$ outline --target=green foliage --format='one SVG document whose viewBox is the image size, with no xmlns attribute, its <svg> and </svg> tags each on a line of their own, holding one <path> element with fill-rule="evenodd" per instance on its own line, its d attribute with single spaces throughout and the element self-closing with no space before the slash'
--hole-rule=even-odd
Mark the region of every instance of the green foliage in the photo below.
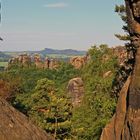
<svg viewBox="0 0 140 140">
<path fill-rule="evenodd" d="M 0 73 L 1 80 L 6 81 L 5 83 L 11 84 L 13 89 L 12 93 L 16 93 L 12 97 L 11 104 L 16 108 L 25 114 L 33 121 L 39 126 L 43 128 L 46 132 L 50 133 L 57 139 L 69 139 L 92 140 L 98 140 L 100 136 L 102 130 L 113 114 L 115 109 L 116 101 L 110 95 L 112 84 L 117 67 L 117 62 L 116 58 L 113 54 L 112 49 L 105 44 L 103 44 L 98 47 L 95 45 L 90 48 L 88 54 L 90 55 L 90 59 L 87 63 L 81 70 L 77 70 L 69 64 L 63 62 L 58 69 L 51 70 L 49 69 L 38 69 L 33 66 L 29 68 L 25 68 L 18 66 L 14 66 L 7 71 Z M 83 101 L 79 107 L 72 108 L 71 104 L 71 100 L 67 97 L 67 85 L 70 79 L 74 78 L 76 77 L 82 77 L 84 82 L 85 90 L 85 95 Z M 110 70 L 112 74 L 104 78 L 104 74 Z"/>
<path fill-rule="evenodd" d="M 4 72 L 1 72 L 0 75 L 1 79 L 8 82 L 8 83 L 12 83 L 15 79 L 19 78 L 19 79 L 15 85 L 15 86 L 19 88 L 19 90 L 15 92 L 11 102 L 15 108 L 16 108 L 28 116 L 40 126 L 44 129 L 49 133 L 53 134 L 57 139 L 61 139 L 69 136 L 71 124 L 70 118 L 72 114 L 71 111 L 71 104 L 69 100 L 66 96 L 66 87 L 69 80 L 79 75 L 79 71 L 74 69 L 70 64 L 65 63 L 61 63 L 60 67 L 59 68 L 55 70 L 45 69 L 36 69 L 35 67 L 25 68 L 19 67 L 17 66 L 13 67 L 9 70 Z"/>
<path fill-rule="evenodd" d="M 123 27 L 122 28 L 125 32 L 126 34 L 125 35 L 115 34 L 115 36 L 119 39 L 123 41 L 130 41 L 131 37 L 130 39 L 129 30 L 127 24 L 127 18 L 126 11 L 126 7 L 123 5 L 116 5 L 115 8 L 115 13 L 116 11 L 124 23 Z"/>
<path fill-rule="evenodd" d="M 121 18 L 126 24 L 127 22 L 126 9 L 124 5 L 118 5 L 120 6 L 116 5 L 115 8 L 115 12 L 117 12 Z"/>
<path fill-rule="evenodd" d="M 59 68 L 55 70 L 45 69 L 37 69 L 34 67 L 26 68 L 16 67 L 16 66 L 7 71 L 0 73 L 1 80 L 2 79 L 8 79 L 12 82 L 11 78 L 13 78 L 13 79 L 17 77 L 21 78 L 22 89 L 23 93 L 28 93 L 32 91 L 36 85 L 36 84 L 38 80 L 43 78 L 47 78 L 54 81 L 57 85 L 57 87 L 59 87 L 63 88 L 71 78 L 74 78 L 79 73 L 77 69 L 76 71 L 71 65 L 66 63 L 62 63 L 60 67 Z"/>
<path fill-rule="evenodd" d="M 116 103 L 115 99 L 111 98 L 110 94 L 112 85 L 112 81 L 114 77 L 116 68 L 117 68 L 117 62 L 116 58 L 112 55 L 112 50 L 107 47 L 107 45 L 100 45 L 99 47 L 95 46 L 93 46 L 89 51 L 90 56 L 91 54 L 91 59 L 89 63 L 82 69 L 82 75 L 85 85 L 85 91 L 86 91 L 84 99 L 82 105 L 78 108 L 75 109 L 73 113 L 72 123 L 73 129 L 73 135 L 77 138 L 75 139 L 86 140 L 90 140 L 88 139 L 94 140 L 98 140 L 102 131 L 102 130 L 112 116 L 115 110 L 115 107 Z M 112 71 L 112 75 L 105 78 L 103 78 L 104 73 L 108 72 L 106 71 Z"/>
<path fill-rule="evenodd" d="M 45 130 L 46 130 L 47 133 L 51 133 L 54 137 L 56 139 L 62 139 L 66 137 L 68 137 L 68 135 L 71 129 L 71 120 L 70 122 L 71 114 L 71 104 L 69 100 L 63 95 L 59 93 L 58 92 L 55 86 L 55 83 L 51 80 L 46 79 L 48 78 L 43 78 L 45 79 L 38 80 L 35 90 L 26 100 L 24 98 L 23 102 L 24 106 L 25 104 L 27 109 L 27 115 L 37 124 Z"/>
</svg>

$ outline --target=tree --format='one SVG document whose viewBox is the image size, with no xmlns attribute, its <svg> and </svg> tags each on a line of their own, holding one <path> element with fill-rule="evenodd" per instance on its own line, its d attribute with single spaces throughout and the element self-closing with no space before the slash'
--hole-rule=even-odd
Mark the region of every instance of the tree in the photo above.
<svg viewBox="0 0 140 140">
<path fill-rule="evenodd" d="M 28 100 L 30 110 L 29 108 L 28 114 L 32 120 L 33 120 L 47 132 L 53 134 L 54 138 L 57 139 L 63 139 L 66 137 L 68 137 L 71 129 L 71 123 L 70 119 L 72 114 L 71 110 L 72 108 L 70 101 L 65 97 L 61 95 L 63 94 L 57 93 L 57 90 L 55 89 L 55 85 L 53 81 L 46 79 L 48 78 L 43 78 L 45 79 L 42 79 L 37 82 L 37 86 L 35 87 L 35 91 Z"/>
<path fill-rule="evenodd" d="M 126 12 L 126 6 L 124 5 L 119 5 L 121 6 L 116 5 L 115 9 L 115 13 L 116 11 L 124 23 L 123 27 L 121 28 L 123 29 L 125 33 L 124 35 L 116 34 L 114 35 L 119 39 L 125 41 L 125 47 L 127 52 L 127 56 L 126 61 L 125 59 L 122 66 L 122 63 L 118 70 L 115 77 L 112 88 L 112 95 L 117 97 L 117 98 L 119 97 L 119 93 L 121 89 L 126 81 L 128 77 L 132 72 L 134 65 L 135 57 L 134 57 L 136 50 L 136 48 L 132 45 L 131 41 L 131 37 L 129 28 L 128 24 L 128 20 L 127 20 L 129 16 Z"/>
<path fill-rule="evenodd" d="M 104 44 L 103 44 L 98 47 L 99 46 L 92 46 L 88 53 L 89 53 L 91 58 L 86 65 L 82 68 L 81 73 L 82 78 L 84 82 L 85 91 L 83 100 L 80 107 L 76 108 L 73 110 L 72 123 L 72 135 L 74 135 L 73 139 L 86 140 L 98 140 L 100 136 L 102 129 L 106 124 L 112 116 L 114 112 L 116 103 L 115 99 L 110 96 L 112 81 L 113 80 L 117 64 L 117 61 L 112 52 L 112 49 L 108 48 L 108 46 Z M 105 78 L 103 78 L 104 73 L 109 72 L 107 71 L 112 71 L 111 75 Z"/>
<path fill-rule="evenodd" d="M 121 40 L 126 41 L 130 41 L 130 37 L 128 29 L 127 22 L 126 8 L 124 5 L 118 5 L 120 6 L 116 5 L 115 8 L 115 13 L 116 11 L 124 23 L 123 27 L 122 28 L 126 34 L 125 35 L 115 34 L 116 37 Z"/>
</svg>

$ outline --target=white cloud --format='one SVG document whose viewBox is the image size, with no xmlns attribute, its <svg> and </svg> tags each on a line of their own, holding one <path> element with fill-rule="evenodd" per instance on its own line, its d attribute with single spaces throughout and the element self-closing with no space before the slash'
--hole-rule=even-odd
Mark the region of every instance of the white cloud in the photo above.
<svg viewBox="0 0 140 140">
<path fill-rule="evenodd" d="M 68 4 L 66 3 L 53 3 L 49 4 L 45 4 L 44 7 L 51 8 L 63 8 L 68 7 Z"/>
</svg>

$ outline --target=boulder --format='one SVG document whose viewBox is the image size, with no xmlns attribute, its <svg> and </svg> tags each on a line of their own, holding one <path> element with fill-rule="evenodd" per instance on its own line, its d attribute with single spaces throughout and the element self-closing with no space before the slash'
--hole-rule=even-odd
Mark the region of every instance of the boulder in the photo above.
<svg viewBox="0 0 140 140">
<path fill-rule="evenodd" d="M 84 94 L 84 85 L 83 80 L 79 77 L 75 78 L 74 78 L 70 80 L 67 87 L 68 90 L 68 94 L 71 98 L 73 106 L 78 106 L 81 102 L 83 98 Z"/>
<path fill-rule="evenodd" d="M 84 66 L 87 61 L 87 56 L 76 56 L 71 58 L 70 59 L 70 64 L 72 65 L 77 69 L 79 69 Z"/>
<path fill-rule="evenodd" d="M 103 74 L 103 78 L 105 78 L 111 76 L 113 74 L 112 71 L 109 71 Z"/>
</svg>

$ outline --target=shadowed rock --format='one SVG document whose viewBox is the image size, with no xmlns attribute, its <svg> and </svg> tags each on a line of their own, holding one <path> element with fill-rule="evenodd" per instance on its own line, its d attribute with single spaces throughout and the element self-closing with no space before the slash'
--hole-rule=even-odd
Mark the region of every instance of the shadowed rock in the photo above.
<svg viewBox="0 0 140 140">
<path fill-rule="evenodd" d="M 127 81 L 123 87 L 120 93 L 120 95 L 118 100 L 117 109 L 116 107 L 116 112 L 110 122 L 104 129 L 101 136 L 100 140 L 121 140 L 121 134 L 124 127 L 127 106 L 127 95 L 130 82 L 130 76 Z"/>
<path fill-rule="evenodd" d="M 16 110 L 7 103 L 4 99 L 0 99 L 0 140 L 53 140 L 50 135 L 49 137 L 44 131 L 39 128 L 38 128 L 29 121 L 28 118 L 21 113 Z"/>
<path fill-rule="evenodd" d="M 130 46 L 131 51 L 134 55 L 133 67 L 131 75 L 131 80 L 128 79 L 121 91 L 118 101 L 116 112 L 111 122 L 107 125 L 103 131 L 101 136 L 101 140 L 140 140 L 140 0 L 125 0 L 127 17 L 127 20 L 131 42 Z"/>
</svg>

